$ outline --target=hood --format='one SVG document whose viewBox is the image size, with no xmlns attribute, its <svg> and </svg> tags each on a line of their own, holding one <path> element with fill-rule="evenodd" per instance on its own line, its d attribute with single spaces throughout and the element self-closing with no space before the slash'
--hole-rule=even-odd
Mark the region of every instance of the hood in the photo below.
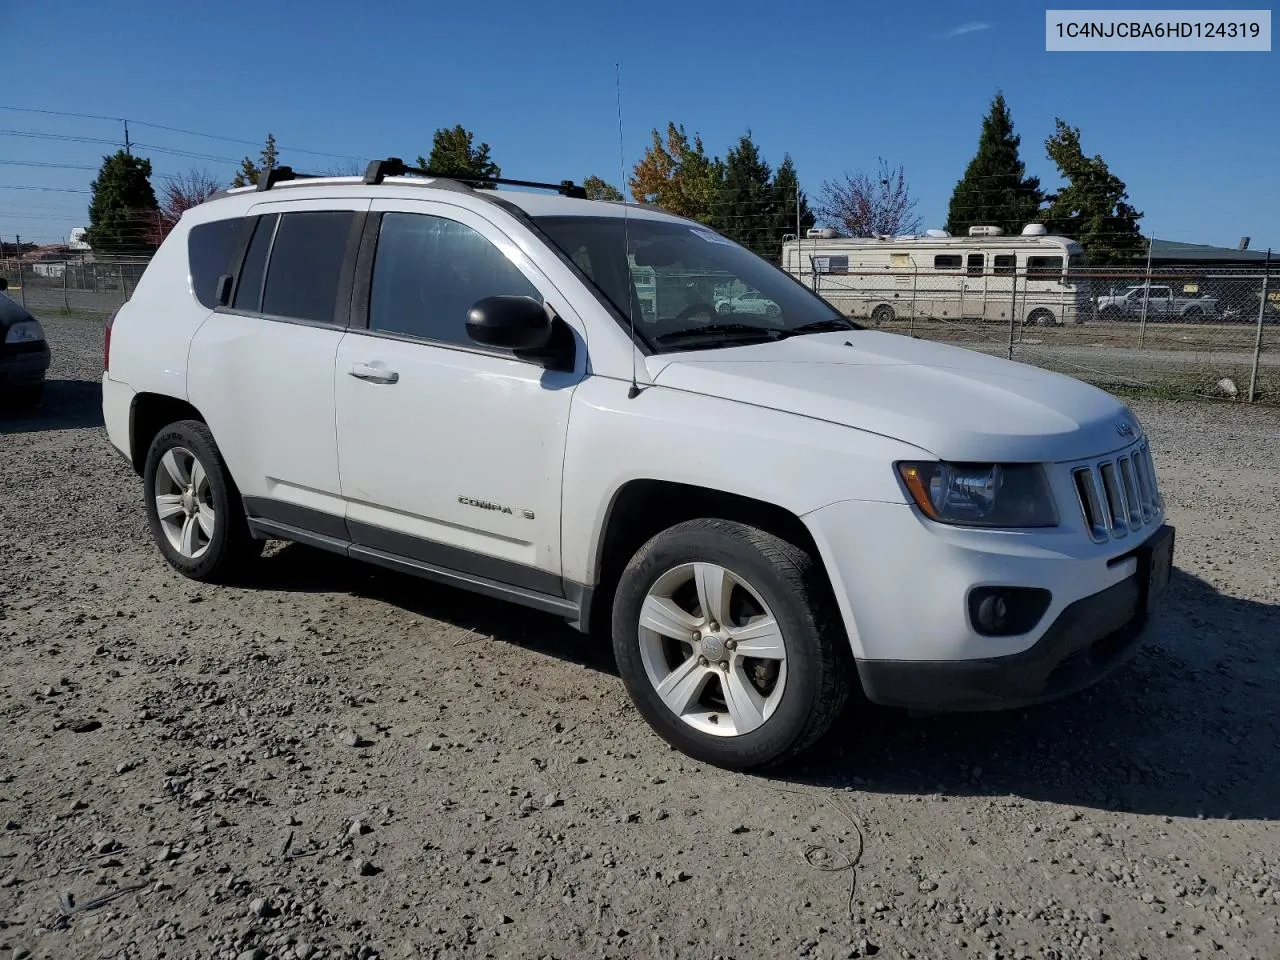
<svg viewBox="0 0 1280 960">
<path fill-rule="evenodd" d="M 795 337 L 765 344 L 649 356 L 648 367 L 655 383 L 663 387 L 724 398 L 854 427 L 910 443 L 946 460 L 996 462 L 1053 462 L 1097 456 L 1132 443 L 1141 428 L 1125 405 L 1106 392 L 1069 377 L 958 347 L 875 331 L 855 330 Z M 1116 426 L 1123 420 L 1133 427 L 1133 436 L 1122 435 Z"/>
<path fill-rule="evenodd" d="M 23 307 L 17 302 L 12 299 L 5 293 L 0 293 L 0 327 L 6 328 L 17 323 L 30 321 L 35 318 Z"/>
</svg>

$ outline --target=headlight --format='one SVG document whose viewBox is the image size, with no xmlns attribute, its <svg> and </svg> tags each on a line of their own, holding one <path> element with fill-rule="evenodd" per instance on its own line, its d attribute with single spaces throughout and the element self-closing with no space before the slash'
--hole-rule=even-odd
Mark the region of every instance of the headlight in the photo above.
<svg viewBox="0 0 1280 960">
<path fill-rule="evenodd" d="M 43 331 L 39 323 L 35 320 L 20 322 L 10 327 L 4 341 L 11 344 L 41 341 L 46 340 Z"/>
<path fill-rule="evenodd" d="M 938 522 L 972 526 L 1010 528 L 1056 526 L 1057 515 L 1049 486 L 1042 467 L 1032 464 L 961 464 L 932 461 L 898 463 L 897 468 L 907 490 L 916 504 L 927 517 Z"/>
</svg>

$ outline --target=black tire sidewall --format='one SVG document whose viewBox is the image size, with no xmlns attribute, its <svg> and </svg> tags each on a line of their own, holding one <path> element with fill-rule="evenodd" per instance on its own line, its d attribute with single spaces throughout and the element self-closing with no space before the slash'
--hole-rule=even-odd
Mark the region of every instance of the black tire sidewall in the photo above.
<svg viewBox="0 0 1280 960">
<path fill-rule="evenodd" d="M 805 733 L 820 689 L 821 649 L 816 637 L 818 629 L 802 570 L 791 564 L 775 565 L 742 533 L 752 528 L 726 523 L 713 526 L 681 525 L 658 535 L 645 546 L 624 572 L 616 593 L 613 611 L 613 645 L 620 674 L 637 709 L 664 740 L 691 757 L 719 766 L 738 769 L 764 766 L 786 755 Z M 676 566 L 699 561 L 720 564 L 749 583 L 766 603 L 779 623 L 787 652 L 787 679 L 782 699 L 773 715 L 757 730 L 737 737 L 718 737 L 696 731 L 673 714 L 660 699 L 647 675 L 640 653 L 638 623 L 643 600 L 660 575 Z"/>
<path fill-rule="evenodd" d="M 233 559 L 236 524 L 243 522 L 239 496 L 207 429 L 197 421 L 183 421 L 166 426 L 155 437 L 148 452 L 144 467 L 143 478 L 148 524 L 154 540 L 167 561 L 185 576 L 199 580 L 209 577 Z M 173 548 L 162 528 L 155 501 L 155 478 L 162 458 L 167 451 L 176 447 L 185 447 L 198 459 L 208 478 L 216 518 L 214 534 L 205 553 L 196 559 L 187 558 Z"/>
</svg>

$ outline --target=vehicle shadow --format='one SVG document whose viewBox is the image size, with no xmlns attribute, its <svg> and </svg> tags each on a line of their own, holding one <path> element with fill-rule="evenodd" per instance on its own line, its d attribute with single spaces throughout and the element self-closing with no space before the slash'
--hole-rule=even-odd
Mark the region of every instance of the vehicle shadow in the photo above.
<svg viewBox="0 0 1280 960">
<path fill-rule="evenodd" d="M 101 383 L 89 380 L 54 380 L 46 380 L 43 401 L 35 407 L 17 407 L 0 392 L 0 435 L 102 427 Z"/>
<path fill-rule="evenodd" d="M 916 796 L 1018 798 L 1110 810 L 1190 817 L 1280 820 L 1280 634 L 1279 606 L 1224 596 L 1205 581 L 1175 569 L 1164 608 L 1143 649 L 1108 678 L 1088 690 L 1049 704 L 1015 711 L 910 718 L 905 712 L 855 702 L 826 737 L 797 761 L 760 776 L 816 786 Z M 505 642 L 614 676 L 618 675 L 609 644 L 568 627 L 561 619 L 301 546 L 287 545 L 265 560 L 251 587 L 267 590 L 345 592 L 377 600 Z"/>
<path fill-rule="evenodd" d="M 773 775 L 786 781 L 891 794 L 986 798 L 1019 798 L 1110 810 L 1184 817 L 1280 820 L 1280 628 L 1280 606 L 1224 596 L 1205 581 L 1175 569 L 1165 607 L 1143 647 L 1130 661 L 1092 688 L 1052 703 L 1016 711 L 911 719 L 901 712 L 856 705 L 808 755 Z"/>
<path fill-rule="evenodd" d="M 351 559 L 322 550 L 291 543 L 269 551 L 245 588 L 289 592 L 339 592 L 384 602 L 425 617 L 504 642 L 614 676 L 618 674 L 610 645 L 582 635 L 559 617 Z"/>
</svg>

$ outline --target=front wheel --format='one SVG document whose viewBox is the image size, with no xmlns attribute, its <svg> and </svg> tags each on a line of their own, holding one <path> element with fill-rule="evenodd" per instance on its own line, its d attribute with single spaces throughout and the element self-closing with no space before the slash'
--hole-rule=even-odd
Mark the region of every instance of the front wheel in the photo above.
<svg viewBox="0 0 1280 960">
<path fill-rule="evenodd" d="M 1032 311 L 1027 320 L 1029 325 L 1046 327 L 1051 326 L 1055 323 L 1055 316 L 1049 309 L 1040 308 Z"/>
<path fill-rule="evenodd" d="M 620 674 L 636 707 L 655 730 L 674 747 L 701 761 L 732 769 L 753 769 L 780 762 L 804 750 L 825 732 L 848 700 L 852 665 L 845 635 L 830 606 L 820 566 L 806 550 L 752 526 L 718 519 L 699 519 L 677 525 L 655 536 L 636 553 L 621 576 L 613 608 L 613 643 Z"/>
<path fill-rule="evenodd" d="M 261 553 L 262 543 L 252 539 L 236 487 L 208 428 L 197 420 L 174 422 L 160 431 L 150 446 L 143 473 L 147 515 L 152 535 L 166 560 L 182 574 L 196 581 L 231 582 L 243 573 L 245 564 Z"/>
<path fill-rule="evenodd" d="M 896 316 L 893 306 L 882 304 L 876 307 L 873 311 L 871 317 L 874 323 L 878 325 L 885 325 L 895 320 Z"/>
</svg>

